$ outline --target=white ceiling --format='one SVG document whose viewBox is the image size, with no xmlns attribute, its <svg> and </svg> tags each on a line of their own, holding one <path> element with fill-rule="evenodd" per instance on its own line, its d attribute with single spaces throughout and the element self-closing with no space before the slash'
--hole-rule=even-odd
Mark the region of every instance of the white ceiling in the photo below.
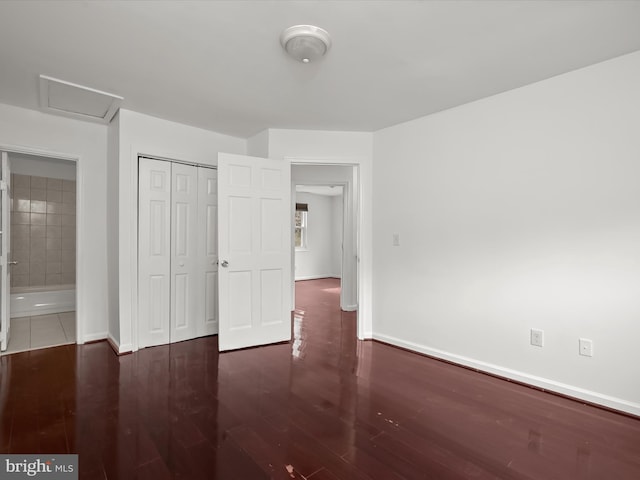
<svg viewBox="0 0 640 480">
<path fill-rule="evenodd" d="M 429 1 L 381 0 L 263 1 L 50 1 L 0 1 L 0 102 L 38 109 L 38 74 L 42 74 L 123 96 L 123 108 L 245 138 L 267 128 L 289 128 L 372 131 L 514 88 L 640 49 L 640 1 L 537 1 L 511 0 Z M 328 30 L 334 43 L 327 57 L 315 64 L 300 64 L 284 55 L 279 43 L 280 31 L 294 24 L 315 24 Z"/>
</svg>

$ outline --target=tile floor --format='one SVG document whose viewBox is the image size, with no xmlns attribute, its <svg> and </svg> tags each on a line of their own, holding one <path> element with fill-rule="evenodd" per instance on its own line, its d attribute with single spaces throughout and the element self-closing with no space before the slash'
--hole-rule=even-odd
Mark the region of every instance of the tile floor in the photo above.
<svg viewBox="0 0 640 480">
<path fill-rule="evenodd" d="M 29 317 L 13 318 L 11 321 L 10 339 L 7 350 L 2 354 L 7 354 L 67 344 L 72 343 L 76 343 L 76 324 L 75 317 L 76 311 L 62 313 Z"/>
</svg>

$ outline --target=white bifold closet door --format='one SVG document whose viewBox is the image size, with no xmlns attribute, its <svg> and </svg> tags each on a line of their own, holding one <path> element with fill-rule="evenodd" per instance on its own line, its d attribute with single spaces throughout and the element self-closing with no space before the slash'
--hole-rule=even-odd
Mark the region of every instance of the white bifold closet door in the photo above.
<svg viewBox="0 0 640 480">
<path fill-rule="evenodd" d="M 198 195 L 197 168 L 190 165 L 174 163 L 170 165 L 172 169 L 171 214 L 171 268 L 170 272 L 171 288 L 170 342 L 185 340 L 196 337 L 196 325 L 197 297 L 196 290 L 197 278 L 197 239 L 199 227 L 197 220 Z"/>
<path fill-rule="evenodd" d="M 197 316 L 201 321 L 196 324 L 198 336 L 217 334 L 219 329 L 218 320 L 218 191 L 217 170 L 198 167 L 198 223 L 199 227 L 198 244 L 198 297 L 203 300 L 197 302 L 200 309 Z"/>
<path fill-rule="evenodd" d="M 216 190 L 217 178 L 215 170 L 165 161 L 139 158 L 139 266 L 138 270 L 139 340 L 140 347 L 164 344 L 217 333 L 217 195 Z"/>
</svg>

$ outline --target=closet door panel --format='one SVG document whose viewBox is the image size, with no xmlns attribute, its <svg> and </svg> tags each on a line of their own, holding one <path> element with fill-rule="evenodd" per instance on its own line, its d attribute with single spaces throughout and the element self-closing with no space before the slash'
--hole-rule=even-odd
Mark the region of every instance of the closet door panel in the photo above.
<svg viewBox="0 0 640 480">
<path fill-rule="evenodd" d="M 198 230 L 197 219 L 198 185 L 197 168 L 193 166 L 172 163 L 172 187 L 171 267 L 171 342 L 186 340 L 197 336 L 197 289 L 197 234 Z"/>
<path fill-rule="evenodd" d="M 213 169 L 198 167 L 198 286 L 200 287 L 197 306 L 199 310 L 198 336 L 218 334 L 218 237 L 217 233 L 218 211 L 217 180 L 217 171 Z"/>
<path fill-rule="evenodd" d="M 170 293 L 171 289 L 170 266 L 171 186 L 171 163 L 161 161 L 139 158 L 139 255 L 138 296 L 139 348 L 170 343 Z"/>
</svg>

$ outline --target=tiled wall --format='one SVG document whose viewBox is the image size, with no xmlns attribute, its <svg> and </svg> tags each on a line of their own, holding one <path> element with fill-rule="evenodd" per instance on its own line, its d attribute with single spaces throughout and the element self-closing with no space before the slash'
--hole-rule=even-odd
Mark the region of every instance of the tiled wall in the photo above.
<svg viewBox="0 0 640 480">
<path fill-rule="evenodd" d="M 76 226 L 76 182 L 72 181 L 43 177 L 12 174 L 11 246 L 12 260 L 19 262 L 11 268 L 11 287 L 56 285 L 63 284 L 75 284 Z"/>
</svg>

